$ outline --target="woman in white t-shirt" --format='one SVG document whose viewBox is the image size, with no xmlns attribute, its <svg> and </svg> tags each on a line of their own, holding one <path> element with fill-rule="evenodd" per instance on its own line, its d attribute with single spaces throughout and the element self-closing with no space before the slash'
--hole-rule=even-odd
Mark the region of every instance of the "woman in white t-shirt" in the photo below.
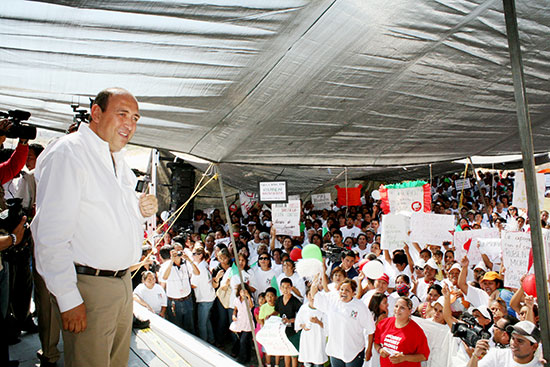
<svg viewBox="0 0 550 367">
<path fill-rule="evenodd" d="M 214 345 L 214 335 L 210 318 L 210 314 L 216 295 L 215 291 L 212 284 L 212 278 L 206 258 L 206 254 L 204 248 L 201 246 L 195 245 L 192 255 L 193 255 L 193 260 L 200 272 L 199 276 L 194 274 L 191 277 L 191 286 L 194 291 L 197 304 L 197 312 L 199 332 L 200 338 Z"/>
<path fill-rule="evenodd" d="M 158 284 L 156 282 L 155 274 L 150 271 L 146 271 L 142 273 L 142 283 L 136 287 L 133 293 L 133 297 L 136 302 L 150 310 L 152 312 L 164 318 L 167 306 L 167 298 L 164 289 Z"/>
</svg>

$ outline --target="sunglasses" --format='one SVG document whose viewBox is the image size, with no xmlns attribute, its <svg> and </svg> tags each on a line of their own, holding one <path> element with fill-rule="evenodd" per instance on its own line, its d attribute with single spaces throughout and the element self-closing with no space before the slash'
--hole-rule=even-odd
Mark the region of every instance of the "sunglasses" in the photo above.
<svg viewBox="0 0 550 367">
<path fill-rule="evenodd" d="M 270 258 L 268 257 L 260 257 L 259 260 L 270 260 Z"/>
</svg>

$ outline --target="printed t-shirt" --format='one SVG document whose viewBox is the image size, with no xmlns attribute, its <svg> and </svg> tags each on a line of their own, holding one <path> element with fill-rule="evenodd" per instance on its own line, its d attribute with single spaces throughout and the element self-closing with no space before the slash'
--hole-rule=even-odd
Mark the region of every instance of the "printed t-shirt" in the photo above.
<svg viewBox="0 0 550 367">
<path fill-rule="evenodd" d="M 395 317 L 391 317 L 380 321 L 377 325 L 374 340 L 375 343 L 379 344 L 388 350 L 398 352 L 405 354 L 422 354 L 428 359 L 430 352 L 426 336 L 421 327 L 411 319 L 404 328 L 399 328 L 395 327 Z M 389 358 L 380 357 L 380 363 L 381 367 L 394 367 Z M 403 362 L 398 365 L 401 367 L 420 367 L 422 362 Z"/>
</svg>

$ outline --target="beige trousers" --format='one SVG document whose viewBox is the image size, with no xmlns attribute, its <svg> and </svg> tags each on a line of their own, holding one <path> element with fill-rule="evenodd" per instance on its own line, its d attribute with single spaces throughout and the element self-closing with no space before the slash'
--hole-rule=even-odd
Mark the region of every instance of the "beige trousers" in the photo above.
<svg viewBox="0 0 550 367">
<path fill-rule="evenodd" d="M 92 276 L 77 274 L 77 285 L 86 307 L 87 326 L 86 331 L 76 334 L 63 330 L 64 352 L 65 367 L 124 367 L 128 366 L 133 314 L 133 303 L 130 271 L 121 278 Z"/>
</svg>

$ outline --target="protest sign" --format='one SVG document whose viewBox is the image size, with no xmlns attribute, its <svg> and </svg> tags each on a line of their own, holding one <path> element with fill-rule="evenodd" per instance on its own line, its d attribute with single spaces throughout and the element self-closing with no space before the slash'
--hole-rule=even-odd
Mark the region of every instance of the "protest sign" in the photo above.
<svg viewBox="0 0 550 367">
<path fill-rule="evenodd" d="M 476 264 L 482 260 L 481 253 L 478 247 L 478 240 L 482 238 L 499 238 L 499 232 L 497 228 L 489 228 L 485 229 L 481 229 L 461 231 L 455 231 L 453 237 L 453 242 L 455 249 L 455 258 L 459 261 L 467 254 L 471 264 Z"/>
<path fill-rule="evenodd" d="M 412 182 L 405 182 L 398 184 L 387 185 L 385 186 L 381 185 L 379 190 L 381 201 L 381 208 L 385 214 L 392 213 L 397 213 L 403 211 L 412 213 L 415 212 L 424 212 L 429 213 L 431 210 L 431 192 L 430 185 L 423 181 L 414 181 Z"/>
<path fill-rule="evenodd" d="M 450 215 L 446 215 L 426 213 L 413 213 L 411 217 L 410 227 L 411 229 L 411 241 L 416 242 L 422 245 L 429 244 L 442 246 L 443 242 L 448 241 L 452 241 L 452 232 L 454 229 L 454 216 Z"/>
<path fill-rule="evenodd" d="M 331 194 L 329 193 L 324 193 L 320 194 L 313 194 L 311 195 L 312 201 L 313 206 L 314 204 L 314 210 L 331 209 L 333 202 L 331 198 Z"/>
<path fill-rule="evenodd" d="M 471 184 L 469 179 L 459 179 L 455 180 L 455 187 L 457 191 L 459 191 L 465 189 L 469 189 L 471 188 Z"/>
<path fill-rule="evenodd" d="M 230 246 L 231 242 L 229 237 L 224 237 L 226 238 L 215 239 L 215 245 L 221 244 L 225 244 L 226 246 Z"/>
<path fill-rule="evenodd" d="M 240 197 L 241 210 L 243 214 L 244 217 L 248 217 L 248 213 L 249 214 L 251 209 L 258 203 L 258 197 L 256 193 L 252 192 L 248 192 L 240 191 Z"/>
<path fill-rule="evenodd" d="M 479 252 L 488 256 L 491 261 L 498 260 L 497 262 L 500 263 L 500 259 L 502 255 L 502 246 L 500 238 L 479 238 L 478 240 L 479 248 Z"/>
<path fill-rule="evenodd" d="M 298 355 L 298 352 L 286 335 L 285 331 L 286 327 L 282 322 L 281 318 L 277 316 L 271 316 L 266 321 L 263 327 L 258 332 L 256 336 L 257 341 L 265 348 L 265 352 L 270 355 L 287 356 L 293 356 Z"/>
<path fill-rule="evenodd" d="M 513 206 L 523 209 L 527 209 L 527 197 L 525 185 L 524 172 L 522 171 L 516 171 L 514 183 L 513 200 Z M 540 208 L 544 207 L 545 189 L 545 175 L 541 173 L 536 174 L 537 185 L 537 189 L 539 201 L 539 206 Z"/>
<path fill-rule="evenodd" d="M 272 204 L 272 225 L 275 227 L 277 235 L 300 236 L 300 200 L 292 200 L 285 204 Z"/>
<path fill-rule="evenodd" d="M 289 195 L 288 198 L 288 200 L 299 200 L 301 199 L 300 196 L 301 195 Z"/>
<path fill-rule="evenodd" d="M 389 250 L 391 254 L 392 250 L 403 248 L 405 242 L 409 241 L 410 217 L 400 214 L 390 214 L 383 215 L 383 219 L 381 225 L 381 248 Z"/>
<path fill-rule="evenodd" d="M 261 181 L 258 183 L 259 189 L 259 198 L 260 202 L 272 202 L 285 203 L 288 201 L 287 192 L 287 181 Z"/>
<path fill-rule="evenodd" d="M 519 288 L 521 284 L 520 279 L 522 276 L 528 272 L 531 244 L 530 233 L 524 232 L 504 232 L 502 240 L 503 263 L 506 269 L 504 284 L 505 287 Z"/>
</svg>

